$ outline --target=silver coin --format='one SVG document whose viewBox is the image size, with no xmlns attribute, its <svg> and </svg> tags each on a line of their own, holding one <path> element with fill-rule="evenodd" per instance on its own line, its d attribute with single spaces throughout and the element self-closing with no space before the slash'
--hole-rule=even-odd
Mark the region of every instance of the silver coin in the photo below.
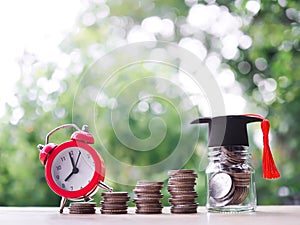
<svg viewBox="0 0 300 225">
<path fill-rule="evenodd" d="M 230 175 L 226 173 L 225 173 L 220 172 L 215 174 L 210 178 L 209 183 L 209 192 L 211 197 L 215 199 L 223 199 L 232 191 L 233 183 L 232 179 Z"/>
</svg>

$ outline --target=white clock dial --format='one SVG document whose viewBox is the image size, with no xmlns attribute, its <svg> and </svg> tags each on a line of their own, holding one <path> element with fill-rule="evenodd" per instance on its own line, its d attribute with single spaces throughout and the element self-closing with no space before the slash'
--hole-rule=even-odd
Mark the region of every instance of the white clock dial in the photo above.
<svg viewBox="0 0 300 225">
<path fill-rule="evenodd" d="M 71 147 L 65 149 L 59 153 L 57 155 L 54 159 L 51 168 L 51 172 L 53 179 L 58 186 L 63 189 L 69 191 L 76 191 L 81 189 L 88 185 L 92 179 L 95 171 L 95 163 L 90 153 L 83 149 L 78 147 Z"/>
</svg>

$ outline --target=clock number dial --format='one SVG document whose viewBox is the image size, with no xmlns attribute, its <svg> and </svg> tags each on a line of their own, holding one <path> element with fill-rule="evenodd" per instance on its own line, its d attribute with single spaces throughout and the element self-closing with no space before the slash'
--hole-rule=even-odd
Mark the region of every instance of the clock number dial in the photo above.
<svg viewBox="0 0 300 225">
<path fill-rule="evenodd" d="M 62 162 L 66 160 L 66 157 L 64 155 L 62 158 L 61 156 L 61 160 Z"/>
<path fill-rule="evenodd" d="M 71 147 L 65 149 L 57 154 L 53 161 L 51 169 L 51 173 L 55 183 L 61 188 L 68 191 L 76 191 L 81 189 L 88 185 L 92 179 L 95 171 L 95 163 L 90 153 L 83 149 L 79 147 Z"/>
</svg>

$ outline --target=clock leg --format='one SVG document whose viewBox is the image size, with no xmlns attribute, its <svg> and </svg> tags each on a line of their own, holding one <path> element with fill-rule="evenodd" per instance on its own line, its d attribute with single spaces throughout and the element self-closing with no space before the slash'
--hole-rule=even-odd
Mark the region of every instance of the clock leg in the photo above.
<svg viewBox="0 0 300 225">
<path fill-rule="evenodd" d="M 84 199 L 85 202 L 88 202 L 92 200 L 92 198 L 88 196 L 85 196 Z"/>
<path fill-rule="evenodd" d="M 67 198 L 62 197 L 60 204 L 60 211 L 58 212 L 63 213 L 63 210 L 66 204 L 67 200 Z"/>
<path fill-rule="evenodd" d="M 98 185 L 100 185 L 98 186 L 110 192 L 114 191 L 112 190 L 114 189 L 103 182 L 101 181 L 100 180 Z"/>
</svg>

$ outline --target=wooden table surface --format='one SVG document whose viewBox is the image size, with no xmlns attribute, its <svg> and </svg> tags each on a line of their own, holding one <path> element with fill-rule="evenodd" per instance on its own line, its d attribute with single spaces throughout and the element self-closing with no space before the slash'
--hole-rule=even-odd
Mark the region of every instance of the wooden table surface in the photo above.
<svg viewBox="0 0 300 225">
<path fill-rule="evenodd" d="M 170 214 L 170 208 L 166 207 L 163 210 L 163 214 L 151 215 L 140 215 L 134 213 L 134 208 L 129 208 L 129 213 L 124 215 L 108 215 L 100 214 L 99 208 L 97 208 L 97 213 L 90 215 L 79 215 L 69 214 L 66 207 L 63 214 L 58 214 L 58 208 L 40 207 L 0 207 L 0 224 L 3 225 L 15 224 L 22 225 L 33 225 L 37 224 L 50 225 L 58 225 L 62 224 L 69 225 L 79 225 L 83 224 L 88 225 L 98 224 L 97 225 L 104 224 L 109 225 L 120 224 L 124 225 L 128 224 L 135 225 L 145 224 L 158 225 L 160 224 L 185 225 L 195 224 L 200 225 L 208 224 L 223 225 L 231 225 L 235 224 L 244 225 L 256 225 L 261 224 L 265 225 L 286 224 L 290 225 L 295 224 L 300 225 L 300 206 L 258 206 L 256 212 L 252 213 L 238 213 L 234 214 L 214 213 L 207 213 L 205 207 L 198 207 L 198 214 Z"/>
</svg>

